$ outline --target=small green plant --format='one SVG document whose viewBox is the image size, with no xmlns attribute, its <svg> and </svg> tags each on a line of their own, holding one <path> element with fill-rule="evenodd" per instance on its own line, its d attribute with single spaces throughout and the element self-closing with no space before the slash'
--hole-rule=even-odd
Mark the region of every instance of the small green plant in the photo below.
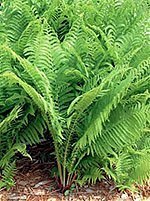
<svg viewBox="0 0 150 201">
<path fill-rule="evenodd" d="M 141 183 L 147 180 L 150 174 L 150 142 L 149 125 L 150 121 L 149 110 L 149 85 L 150 79 L 149 68 L 150 60 L 149 56 L 148 13 L 148 2 L 141 0 L 137 1 L 133 0 L 105 0 L 101 1 L 91 0 L 86 1 L 82 0 L 39 0 L 4 0 L 2 10 L 0 14 L 0 168 L 9 175 L 8 170 L 17 150 L 26 155 L 25 144 L 35 144 L 40 143 L 41 139 L 45 138 L 44 133 L 48 132 L 52 137 L 57 165 L 55 176 L 57 184 L 61 191 L 68 193 L 75 182 L 82 185 L 87 182 L 94 183 L 102 178 L 105 173 L 115 181 L 120 188 L 129 188 L 135 183 Z M 9 181 L 8 177 L 3 176 L 2 183 L 10 186 L 14 183 Z M 9 168 L 11 173 L 15 166 Z M 24 144 L 24 149 L 19 148 Z"/>
</svg>

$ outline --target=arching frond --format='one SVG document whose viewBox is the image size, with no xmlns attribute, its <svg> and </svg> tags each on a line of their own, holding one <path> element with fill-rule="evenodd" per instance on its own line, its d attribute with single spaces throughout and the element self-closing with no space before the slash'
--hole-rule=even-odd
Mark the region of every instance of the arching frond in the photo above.
<svg viewBox="0 0 150 201">
<path fill-rule="evenodd" d="M 43 111 L 47 112 L 48 108 L 47 104 L 43 97 L 31 86 L 25 82 L 24 82 L 18 77 L 13 73 L 9 72 L 6 71 L 5 73 L 1 75 L 1 77 L 5 77 L 9 79 L 10 81 L 14 83 L 18 83 L 26 92 L 33 100 L 38 107 Z"/>
<path fill-rule="evenodd" d="M 146 125 L 146 121 L 145 108 L 136 109 L 138 108 L 136 108 L 132 110 L 131 108 L 124 108 L 119 107 L 118 110 L 116 107 L 116 109 L 110 118 L 111 123 L 106 123 L 106 128 L 104 132 L 102 132 L 102 134 L 97 140 L 95 144 L 91 145 L 93 150 L 95 150 L 96 153 L 101 155 L 104 154 L 106 155 L 107 153 L 114 154 L 115 149 L 116 150 L 120 150 L 127 146 L 132 146 L 133 143 L 137 143 L 135 142 L 140 139 L 143 134 L 143 131 Z M 114 122 L 116 124 L 113 124 L 113 120 Z"/>
<path fill-rule="evenodd" d="M 106 95 L 99 99 L 93 108 L 93 109 L 90 120 L 89 120 L 90 122 L 87 127 L 83 135 L 79 141 L 78 144 L 78 146 L 83 147 L 90 143 L 90 146 L 92 142 L 96 142 L 95 141 L 99 134 L 100 135 L 103 128 L 103 124 L 105 124 L 105 121 L 109 119 L 108 118 L 112 109 L 117 107 L 117 106 L 121 100 L 127 92 L 128 88 L 129 88 L 133 78 L 132 76 L 134 75 L 130 74 L 125 80 L 122 81 L 121 80 L 119 85 L 115 87 L 113 85 L 114 89 L 115 90 L 112 90 L 106 94 Z"/>
</svg>

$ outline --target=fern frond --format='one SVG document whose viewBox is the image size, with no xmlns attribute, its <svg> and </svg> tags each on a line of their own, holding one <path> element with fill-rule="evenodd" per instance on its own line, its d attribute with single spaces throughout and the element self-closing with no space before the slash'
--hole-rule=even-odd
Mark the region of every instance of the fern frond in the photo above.
<svg viewBox="0 0 150 201">
<path fill-rule="evenodd" d="M 10 164 L 12 157 L 14 157 L 17 152 L 20 152 L 23 156 L 28 157 L 31 159 L 31 157 L 26 151 L 26 145 L 24 144 L 15 144 L 14 146 L 13 144 L 13 148 L 12 146 L 8 152 L 7 150 L 7 152 L 0 160 L 0 168 L 3 168 L 2 174 L 2 178 L 0 182 L 0 188 L 6 186 L 8 188 L 9 188 L 15 184 L 14 179 L 15 169 L 16 171 L 15 161 Z"/>
<path fill-rule="evenodd" d="M 7 71 L 1 75 L 0 76 L 1 77 L 5 77 L 10 80 L 10 81 L 14 83 L 18 83 L 26 92 L 32 99 L 35 103 L 42 111 L 47 112 L 48 108 L 47 104 L 43 97 L 31 86 L 25 82 L 24 82 L 18 77 L 13 73 L 11 72 L 7 72 Z"/>
<path fill-rule="evenodd" d="M 5 166 L 4 170 L 2 172 L 2 179 L 0 181 L 0 188 L 6 187 L 8 189 L 12 186 L 16 185 L 15 184 L 14 178 L 15 174 L 16 168 L 15 162 L 13 162 L 10 164 Z"/>
<path fill-rule="evenodd" d="M 100 136 L 102 131 L 103 125 L 108 118 L 112 109 L 117 107 L 118 104 L 125 95 L 127 93 L 127 89 L 128 89 L 132 81 L 133 77 L 132 72 L 125 80 L 121 81 L 119 85 L 114 88 L 113 94 L 112 91 L 108 92 L 105 96 L 99 99 L 93 108 L 93 109 L 89 125 L 86 129 L 83 135 L 79 141 L 77 142 L 78 146 L 83 147 L 87 145 L 87 144 L 91 145 L 92 142 L 96 142 L 95 141 L 99 134 Z"/>
<path fill-rule="evenodd" d="M 103 178 L 101 169 L 98 167 L 94 167 L 96 166 L 92 167 L 90 168 L 92 169 L 88 169 L 88 170 L 84 172 L 84 176 L 83 176 L 81 181 L 78 182 L 83 184 L 82 185 L 84 184 L 82 183 L 87 183 L 87 182 L 91 184 L 95 184 L 96 182 L 101 180 Z"/>
<path fill-rule="evenodd" d="M 36 39 L 36 40 L 28 42 L 24 51 L 24 53 L 27 58 L 32 64 L 34 66 L 42 72 L 43 72 L 43 76 L 46 75 L 44 79 L 47 79 L 47 86 L 48 88 L 48 82 L 49 84 L 50 91 L 51 89 L 50 85 L 53 84 L 54 80 L 55 77 L 53 76 L 55 75 L 54 72 L 52 59 L 50 46 L 49 39 L 48 35 L 43 35 L 45 34 L 41 32 L 37 34 Z M 40 45 L 40 50 L 39 48 Z M 33 78 L 33 75 L 32 76 Z"/>
<path fill-rule="evenodd" d="M 64 40 L 62 45 L 64 48 L 69 50 L 69 48 L 73 48 L 75 45 L 77 38 L 78 37 L 81 24 L 81 19 L 77 19 L 72 26 L 69 32 L 70 33 L 67 33 Z"/>
<path fill-rule="evenodd" d="M 8 115 L 1 123 L 0 121 L 0 135 L 6 132 L 8 128 L 12 123 L 12 122 L 16 120 L 20 114 L 21 110 L 21 107 L 20 106 L 16 106 Z"/>
<path fill-rule="evenodd" d="M 110 81 L 114 79 L 117 74 L 122 72 L 123 74 L 122 68 L 121 70 L 117 69 L 118 70 L 115 70 L 106 77 L 106 79 L 104 79 L 100 85 L 100 86 L 94 88 L 89 91 L 88 91 L 80 96 L 77 97 L 71 104 L 68 109 L 68 114 L 72 113 L 74 111 L 80 112 L 78 113 L 80 114 L 90 106 L 96 98 L 102 95 L 105 95 L 102 93 L 104 93 L 108 90 L 109 92 L 109 89 L 105 89 L 106 85 L 109 85 Z"/>
<path fill-rule="evenodd" d="M 109 153 L 114 154 L 114 150 L 121 150 L 123 147 L 130 146 L 134 143 L 140 139 L 143 134 L 143 131 L 146 124 L 145 108 L 136 109 L 138 108 L 136 108 L 132 110 L 129 108 L 123 110 L 119 107 L 114 114 L 110 119 L 112 123 L 112 125 L 110 122 L 108 126 L 106 122 L 106 128 L 104 132 L 101 137 L 99 137 L 98 141 L 95 146 L 92 146 L 96 153 L 101 155 L 102 154 L 106 155 L 106 153 Z M 113 119 L 114 119 L 116 124 L 113 124 Z M 120 110 L 121 112 L 118 111 Z"/>
<path fill-rule="evenodd" d="M 11 58 L 8 52 L 1 49 L 0 52 L 0 73 L 2 73 L 6 71 L 12 71 L 11 60 Z"/>
<path fill-rule="evenodd" d="M 39 116 L 37 116 L 34 121 L 29 124 L 29 125 L 24 127 L 20 130 L 20 134 L 17 136 L 16 137 L 17 139 L 16 140 L 19 144 L 19 142 L 26 143 L 30 144 L 31 145 L 35 144 L 40 143 L 42 137 L 43 140 L 44 138 L 44 131 L 46 130 L 46 126 L 44 120 Z"/>
<path fill-rule="evenodd" d="M 63 68 L 64 66 L 64 64 L 65 66 L 67 61 L 68 63 L 68 60 L 66 56 L 66 52 L 63 50 L 62 45 L 61 45 L 57 35 L 53 28 L 49 26 L 48 29 L 49 41 L 51 49 L 52 58 L 55 66 L 55 69 L 59 71 L 57 72 L 61 74 L 63 72 L 64 68 Z"/>
<path fill-rule="evenodd" d="M 12 2 L 7 9 L 5 13 L 5 18 L 7 19 L 6 24 L 7 35 L 9 40 L 13 43 L 17 42 L 23 31 L 27 25 L 29 21 L 30 18 L 29 15 L 29 12 L 26 11 L 30 9 L 31 8 L 27 5 L 27 1 L 22 1 L 19 0 Z M 28 20 L 28 16 L 29 18 Z"/>
<path fill-rule="evenodd" d="M 141 155 L 140 153 L 138 157 L 134 159 L 134 164 L 136 164 L 136 166 L 134 166 L 134 169 L 131 175 L 130 175 L 132 180 L 135 182 L 142 184 L 143 184 L 144 181 L 148 181 L 150 178 L 150 153 L 145 151 L 143 151 L 143 154 L 141 150 Z"/>
<path fill-rule="evenodd" d="M 118 183 L 118 186 L 121 188 L 119 189 L 131 188 L 131 184 L 135 183 L 142 184 L 150 178 L 149 176 L 150 170 L 149 152 L 145 151 L 146 150 L 136 151 L 130 151 L 119 154 L 118 158 L 114 160 L 116 160 L 113 165 L 116 166 L 114 170 L 111 170 L 114 172 L 115 178 Z M 136 166 L 134 165 L 135 163 L 136 165 Z M 146 164 L 145 162 L 146 160 Z"/>
<path fill-rule="evenodd" d="M 34 40 L 34 39 L 38 33 L 40 29 L 40 24 L 38 20 L 36 20 L 29 22 L 29 23 L 25 28 L 19 38 L 17 42 L 16 43 L 15 51 L 16 49 L 17 53 L 22 54 L 23 54 L 24 51 L 25 53 L 25 48 L 29 42 L 30 41 Z"/>
<path fill-rule="evenodd" d="M 45 72 L 41 72 L 38 68 L 33 66 L 28 60 L 24 59 L 15 53 L 14 51 L 7 47 L 5 47 L 3 48 L 7 50 L 7 51 L 11 53 L 14 58 L 14 59 L 18 59 L 18 60 L 20 63 L 31 77 L 34 83 L 37 87 L 37 91 L 38 89 L 45 98 L 46 100 L 49 96 L 49 92 L 48 94 L 49 90 L 49 82 L 45 74 L 43 73 Z"/>
<path fill-rule="evenodd" d="M 31 159 L 31 157 L 26 151 L 26 145 L 24 144 L 15 144 L 15 146 L 14 144 L 12 148 L 10 148 L 10 150 L 1 158 L 0 163 L 0 167 L 2 167 L 2 168 L 6 166 L 6 164 L 7 166 L 9 162 L 12 157 L 18 152 L 20 152 L 23 156 L 28 157 Z"/>
</svg>

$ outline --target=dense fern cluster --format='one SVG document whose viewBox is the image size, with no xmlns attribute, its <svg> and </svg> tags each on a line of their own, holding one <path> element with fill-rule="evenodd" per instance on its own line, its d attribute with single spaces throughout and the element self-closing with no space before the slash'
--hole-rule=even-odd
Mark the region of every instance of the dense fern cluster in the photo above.
<svg viewBox="0 0 150 201">
<path fill-rule="evenodd" d="M 15 167 L 15 163 L 11 163 L 18 151 L 29 157 L 26 151 L 26 144 L 32 145 L 38 143 L 45 137 L 45 133 L 49 133 L 52 137 L 58 169 L 58 181 L 62 191 L 67 190 L 75 181 L 80 184 L 87 182 L 95 182 L 103 177 L 104 173 L 113 178 L 120 188 L 127 188 L 136 183 L 141 183 L 150 177 L 150 142 L 149 125 L 150 121 L 149 110 L 150 57 L 149 40 L 149 4 L 144 0 L 99 0 L 26 0 L 4 0 L 0 12 L 0 166 L 2 173 L 2 179 L 0 183 L 0 187 L 13 185 L 13 178 L 10 174 Z"/>
</svg>

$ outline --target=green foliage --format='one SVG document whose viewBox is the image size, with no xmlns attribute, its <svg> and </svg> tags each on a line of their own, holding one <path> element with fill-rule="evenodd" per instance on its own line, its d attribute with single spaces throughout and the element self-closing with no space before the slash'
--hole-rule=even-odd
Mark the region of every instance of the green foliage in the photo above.
<svg viewBox="0 0 150 201">
<path fill-rule="evenodd" d="M 57 162 L 58 185 L 62 192 L 68 191 L 75 181 L 81 185 L 87 182 L 94 183 L 102 178 L 104 172 L 115 181 L 120 188 L 130 188 L 133 184 L 146 182 L 150 175 L 150 138 L 149 131 L 150 117 L 149 113 L 150 103 L 149 85 L 150 81 L 149 34 L 148 30 L 149 24 L 149 5 L 143 0 L 128 0 L 124 1 L 118 0 L 86 0 L 14 0 L 10 1 L 4 0 L 0 12 L 0 167 L 2 171 L 2 179 L 0 183 L 0 187 L 6 186 L 8 188 L 14 184 L 13 178 L 15 167 L 14 159 L 17 152 L 29 157 L 26 151 L 26 144 L 36 144 L 46 137 L 45 133 L 51 134 Z"/>
</svg>

